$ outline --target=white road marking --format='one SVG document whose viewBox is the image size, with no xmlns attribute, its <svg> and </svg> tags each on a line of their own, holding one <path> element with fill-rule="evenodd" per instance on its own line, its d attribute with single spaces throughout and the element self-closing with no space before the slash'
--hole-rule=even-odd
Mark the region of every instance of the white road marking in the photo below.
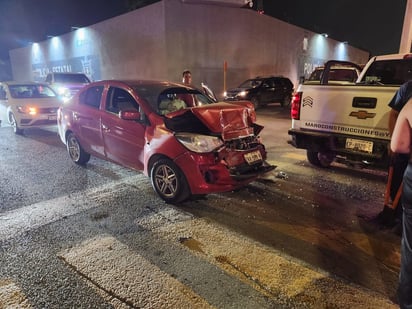
<svg viewBox="0 0 412 309">
<path fill-rule="evenodd" d="M 107 235 L 103 235 L 86 241 L 76 247 L 60 252 L 59 255 L 62 259 L 97 288 L 102 290 L 113 299 L 111 302 L 117 309 L 116 301 L 120 306 L 123 303 L 135 308 L 213 308 L 202 298 L 195 293 L 188 287 L 161 270 L 141 256 L 130 250 L 127 246 L 111 236 Z"/>
<path fill-rule="evenodd" d="M 29 302 L 26 298 L 24 294 L 21 290 L 13 281 L 9 280 L 0 280 L 0 308 L 13 308 L 26 309 L 33 308 Z"/>
<path fill-rule="evenodd" d="M 96 200 L 101 199 L 110 194 L 115 190 L 126 190 L 124 183 L 136 184 L 144 175 L 136 175 L 127 178 L 81 192 L 37 203 L 9 211 L 4 212 L 0 214 L 0 241 L 12 238 L 28 231 L 33 230 L 42 226 L 59 220 L 67 216 L 74 215 L 81 212 L 98 206 Z"/>
<path fill-rule="evenodd" d="M 306 267 L 294 259 L 270 247 L 203 219 L 183 220 L 173 220 L 170 216 L 174 213 L 167 210 L 167 214 L 161 211 L 151 216 L 137 219 L 136 223 L 148 229 L 171 242 L 181 242 L 193 253 L 202 257 L 252 286 L 269 297 L 274 296 L 292 300 L 292 303 L 309 305 L 310 308 L 323 307 L 326 303 L 335 308 L 398 308 L 391 301 L 382 295 L 353 284 L 348 284 L 331 277 L 328 273 Z"/>
</svg>

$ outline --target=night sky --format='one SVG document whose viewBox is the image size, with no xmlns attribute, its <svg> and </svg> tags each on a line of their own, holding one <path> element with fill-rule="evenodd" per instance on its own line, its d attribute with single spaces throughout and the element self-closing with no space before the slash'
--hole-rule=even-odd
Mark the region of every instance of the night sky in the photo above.
<svg viewBox="0 0 412 309">
<path fill-rule="evenodd" d="M 264 0 L 264 10 L 265 14 L 270 15 L 287 22 L 304 28 L 317 33 L 328 33 L 329 38 L 339 41 L 346 41 L 353 46 L 367 51 L 374 55 L 398 53 L 402 31 L 404 15 L 407 0 L 385 0 L 381 1 L 373 0 L 286 0 L 282 1 L 276 0 Z"/>
<path fill-rule="evenodd" d="M 378 1 L 374 0 L 294 0 L 263 0 L 263 9 L 265 14 L 269 15 L 317 33 L 328 33 L 330 38 L 340 41 L 348 41 L 350 45 L 363 49 L 374 55 L 398 52 L 403 22 L 403 18 L 407 0 Z M 5 74 L 1 72 L 7 69 L 5 64 L 8 60 L 8 53 L 10 49 L 26 46 L 31 42 L 46 40 L 48 35 L 59 35 L 69 32 L 71 26 L 87 26 L 112 17 L 125 13 L 129 10 L 128 0 L 0 0 L 0 11 L 2 16 L 0 19 L 0 77 Z"/>
</svg>

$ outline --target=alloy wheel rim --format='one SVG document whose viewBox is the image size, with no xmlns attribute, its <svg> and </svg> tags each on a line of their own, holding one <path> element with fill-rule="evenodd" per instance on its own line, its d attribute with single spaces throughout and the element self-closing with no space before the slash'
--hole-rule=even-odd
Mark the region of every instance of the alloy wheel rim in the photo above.
<svg viewBox="0 0 412 309">
<path fill-rule="evenodd" d="M 68 146 L 69 150 L 70 157 L 75 161 L 77 161 L 79 158 L 80 150 L 79 145 L 75 139 L 76 138 L 71 137 L 69 140 Z"/>
<path fill-rule="evenodd" d="M 155 178 L 155 182 L 157 187 L 162 194 L 167 197 L 171 197 L 175 195 L 177 190 L 178 184 L 177 176 L 176 174 L 169 166 L 165 165 L 160 165 L 162 166 L 159 166 L 156 172 Z"/>
</svg>

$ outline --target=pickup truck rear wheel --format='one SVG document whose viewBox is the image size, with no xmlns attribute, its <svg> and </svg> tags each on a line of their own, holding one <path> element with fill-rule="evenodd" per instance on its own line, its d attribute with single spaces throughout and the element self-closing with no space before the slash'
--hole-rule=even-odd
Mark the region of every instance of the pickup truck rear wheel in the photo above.
<svg viewBox="0 0 412 309">
<path fill-rule="evenodd" d="M 286 95 L 283 99 L 280 104 L 282 108 L 283 107 L 287 107 L 290 106 L 291 102 L 291 97 L 290 95 Z"/>
<path fill-rule="evenodd" d="M 326 152 L 319 152 L 307 150 L 307 158 L 310 163 L 316 166 L 324 168 L 329 167 L 334 160 L 335 159 L 335 155 L 332 151 Z"/>
</svg>

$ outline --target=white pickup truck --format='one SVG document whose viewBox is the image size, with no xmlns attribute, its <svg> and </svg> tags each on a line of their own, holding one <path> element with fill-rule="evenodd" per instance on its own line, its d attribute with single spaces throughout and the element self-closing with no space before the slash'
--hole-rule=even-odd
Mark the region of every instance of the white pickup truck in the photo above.
<svg viewBox="0 0 412 309">
<path fill-rule="evenodd" d="M 345 85 L 328 82 L 328 72 L 332 66 L 341 63 L 348 65 L 348 62 L 330 61 L 325 66 L 325 71 L 319 84 L 300 84 L 293 97 L 291 109 L 292 127 L 288 132 L 291 137 L 290 143 L 297 148 L 306 149 L 308 162 L 320 167 L 328 167 L 334 161 L 356 166 L 383 169 L 388 168 L 388 150 L 390 139 L 388 124 L 390 108 L 388 104 L 401 84 L 412 78 L 412 54 L 391 54 L 393 55 L 377 56 L 372 58 L 363 69 L 356 83 Z"/>
</svg>

